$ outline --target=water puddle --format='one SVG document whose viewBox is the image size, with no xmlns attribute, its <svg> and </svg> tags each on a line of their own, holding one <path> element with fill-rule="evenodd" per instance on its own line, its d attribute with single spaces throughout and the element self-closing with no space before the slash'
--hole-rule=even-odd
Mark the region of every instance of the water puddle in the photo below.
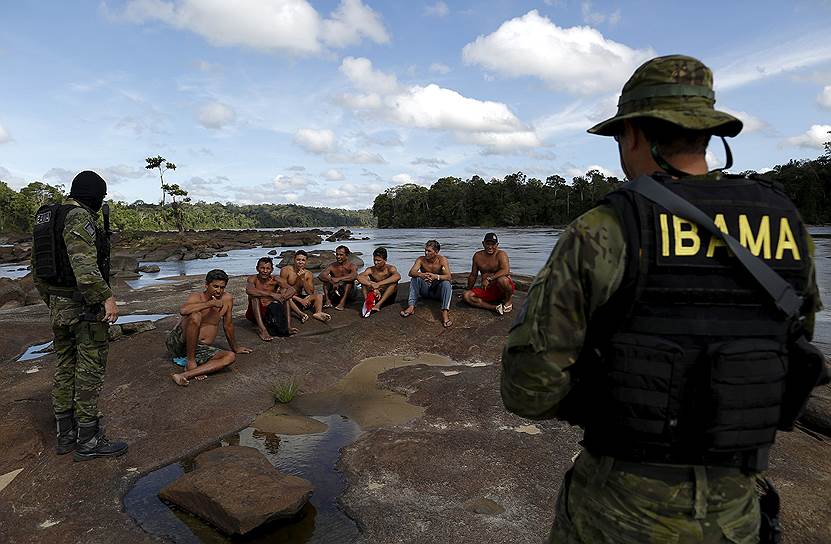
<svg viewBox="0 0 831 544">
<path fill-rule="evenodd" d="M 36 359 L 44 356 L 53 351 L 52 346 L 53 342 L 50 341 L 45 343 L 32 345 L 17 359 L 18 362 Z"/>
<path fill-rule="evenodd" d="M 289 404 L 280 404 L 259 416 L 250 427 L 223 439 L 216 447 L 234 445 L 256 447 L 280 471 L 307 479 L 315 486 L 309 503 L 294 521 L 269 524 L 243 537 L 229 538 L 200 519 L 163 502 L 157 496 L 161 489 L 192 468 L 192 457 L 170 465 L 142 477 L 124 498 L 125 511 L 147 532 L 164 540 L 179 543 L 277 542 L 286 543 L 353 543 L 359 536 L 357 525 L 338 508 L 338 498 L 345 489 L 345 478 L 336 468 L 341 448 L 355 441 L 364 430 L 402 423 L 421 416 L 425 408 L 408 404 L 404 396 L 378 387 L 377 376 L 387 370 L 410 365 L 451 366 L 457 364 L 447 358 L 431 354 L 421 354 L 417 356 L 384 356 L 365 359 L 357 365 L 339 382 L 328 390 L 298 396 Z"/>
<path fill-rule="evenodd" d="M 37 344 L 28 347 L 22 355 L 15 360 L 18 362 L 23 362 L 40 358 L 52 352 L 52 346 L 53 342 L 50 341 L 45 343 Z M 154 322 L 175 315 L 173 314 L 132 314 L 118 317 L 117 324 L 133 323 L 137 322 L 148 321 Z"/>
</svg>

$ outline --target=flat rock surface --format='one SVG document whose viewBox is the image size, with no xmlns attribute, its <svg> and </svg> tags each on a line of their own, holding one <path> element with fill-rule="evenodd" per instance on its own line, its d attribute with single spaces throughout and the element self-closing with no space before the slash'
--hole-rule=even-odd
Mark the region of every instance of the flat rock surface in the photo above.
<svg viewBox="0 0 831 544">
<path fill-rule="evenodd" d="M 408 419 L 381 422 L 344 450 L 340 465 L 349 485 L 340 502 L 362 529 L 364 542 L 429 542 L 433 543 L 540 542 L 548 532 L 561 479 L 578 449 L 579 431 L 556 421 L 531 422 L 505 412 L 499 397 L 499 354 L 514 314 L 503 316 L 453 304 L 453 327 L 442 329 L 438 305 L 433 300 L 419 306 L 415 315 L 404 320 L 397 314 L 406 301 L 407 285 L 399 288 L 398 303 L 365 320 L 360 318 L 357 301 L 326 324 L 309 319 L 298 336 L 262 343 L 244 318 L 244 277 L 232 278 L 227 289 L 235 296 L 234 314 L 238 344 L 254 348 L 254 353 L 239 356 L 230 369 L 184 388 L 176 386 L 168 376 L 176 370 L 165 351 L 164 338 L 177 319 L 159 319 L 154 330 L 128 335 L 112 343 L 100 406 L 108 436 L 128 441 L 131 450 L 120 458 L 78 463 L 53 453 L 54 431 L 50 397 L 54 354 L 23 363 L 14 360 L 28 345 L 52 340 L 45 304 L 0 311 L 4 332 L 0 336 L 0 439 L 0 476 L 23 468 L 0 494 L 0 533 L 5 541 L 17 543 L 150 543 L 159 541 L 139 528 L 123 510 L 121 498 L 141 475 L 204 450 L 220 437 L 250 425 L 258 415 L 274 407 L 271 390 L 275 383 L 296 378 L 304 395 L 331 390 L 363 359 L 389 355 L 412 357 L 425 352 L 449 358 L 456 366 L 410 365 L 381 372 L 376 379 L 387 390 L 408 396 L 408 402 L 417 408 Z M 791 542 L 831 543 L 831 450 L 828 437 L 798 431 L 780 434 L 770 473 L 783 495 L 783 524 Z M 174 314 L 188 292 L 202 288 L 202 278 L 187 278 L 183 282 L 132 290 L 122 283 L 115 285 L 121 315 L 137 313 Z M 518 294 L 513 304 L 518 309 L 523 295 Z M 226 345 L 221 333 L 218 346 Z M 37 365 L 39 372 L 25 373 Z"/>
<path fill-rule="evenodd" d="M 313 485 L 305 479 L 283 473 L 274 468 L 263 454 L 254 448 L 231 446 L 203 453 L 195 459 L 195 469 L 183 475 L 162 490 L 158 496 L 205 520 L 229 535 L 242 535 L 268 522 L 295 516 L 307 502 L 313 491 Z"/>
</svg>

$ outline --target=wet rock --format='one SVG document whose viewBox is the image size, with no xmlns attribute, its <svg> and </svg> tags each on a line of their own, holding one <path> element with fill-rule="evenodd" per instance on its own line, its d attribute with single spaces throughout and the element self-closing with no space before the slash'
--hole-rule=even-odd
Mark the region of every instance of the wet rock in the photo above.
<svg viewBox="0 0 831 544">
<path fill-rule="evenodd" d="M 814 389 L 801 419 L 802 423 L 811 428 L 820 431 L 824 434 L 831 436 L 831 385 L 824 385 Z"/>
<path fill-rule="evenodd" d="M 268 255 L 276 255 L 277 253 L 278 252 L 274 249 L 273 249 L 268 252 Z M 293 256 L 294 253 L 295 252 L 291 252 Z"/>
<path fill-rule="evenodd" d="M 18 281 L 7 278 L 0 278 L 0 309 L 6 309 L 15 308 L 25 305 L 26 293 L 20 285 Z"/>
<path fill-rule="evenodd" d="M 138 267 L 138 272 L 147 273 L 156 273 L 160 272 L 160 267 L 157 265 L 142 265 Z"/>
<path fill-rule="evenodd" d="M 136 321 L 138 322 L 124 323 L 120 325 L 123 333 L 127 335 L 140 333 L 156 329 L 155 323 L 151 321 Z"/>
<path fill-rule="evenodd" d="M 193 260 L 197 259 L 198 255 L 198 253 L 194 251 L 188 251 L 182 256 L 182 260 L 187 261 Z"/>
<path fill-rule="evenodd" d="M 347 240 L 351 238 L 352 233 L 350 230 L 341 228 L 336 232 L 327 238 L 326 240 L 330 242 L 334 242 L 343 240 Z"/>
<path fill-rule="evenodd" d="M 227 257 L 228 255 L 228 254 L 223 252 L 222 253 L 218 253 L 217 252 L 216 257 Z"/>
<path fill-rule="evenodd" d="M 303 246 L 321 244 L 321 236 L 308 232 L 292 232 L 281 235 L 275 238 L 274 243 L 268 245 L 287 246 Z"/>
<path fill-rule="evenodd" d="M 493 500 L 483 497 L 479 497 L 466 501 L 463 505 L 464 509 L 470 512 L 487 515 L 497 515 L 505 512 L 505 508 Z"/>
<path fill-rule="evenodd" d="M 195 470 L 185 474 L 161 491 L 159 497 L 207 521 L 227 534 L 245 534 L 259 526 L 274 520 L 294 517 L 308 501 L 313 491 L 313 485 L 304 479 L 282 473 L 273 467 L 265 456 L 254 448 L 230 446 L 205 452 L 195 459 Z"/>
<path fill-rule="evenodd" d="M 127 272 L 136 272 L 138 265 L 138 261 L 135 255 L 115 254 L 110 257 L 110 273 L 113 277 L 115 273 L 124 271 Z"/>
<path fill-rule="evenodd" d="M 164 262 L 169 262 L 178 261 L 182 260 L 183 254 L 176 252 L 163 259 Z"/>
<path fill-rule="evenodd" d="M 0 247 L 0 263 L 10 263 L 26 261 L 30 259 L 31 253 L 31 243 L 21 243 L 19 242 L 10 247 Z"/>
</svg>

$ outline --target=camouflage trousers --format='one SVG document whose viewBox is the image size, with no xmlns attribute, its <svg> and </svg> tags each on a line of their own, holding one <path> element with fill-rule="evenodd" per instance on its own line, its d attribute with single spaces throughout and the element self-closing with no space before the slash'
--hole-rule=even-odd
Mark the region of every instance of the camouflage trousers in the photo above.
<svg viewBox="0 0 831 544">
<path fill-rule="evenodd" d="M 558 498 L 554 524 L 547 542 L 560 544 L 593 543 L 636 544 L 709 544 L 722 543 L 749 544 L 758 542 L 760 518 L 756 476 L 736 472 L 708 478 L 705 468 L 688 466 L 691 481 L 674 484 L 615 469 L 613 458 L 593 456 L 584 450 L 567 473 Z"/>
<path fill-rule="evenodd" d="M 53 320 L 54 345 L 57 361 L 52 394 L 54 412 L 58 414 L 73 411 L 77 420 L 82 423 L 94 421 L 100 417 L 98 409 L 98 399 L 102 388 L 108 353 L 108 325 L 103 322 L 77 321 L 70 325 L 58 325 Z"/>
</svg>

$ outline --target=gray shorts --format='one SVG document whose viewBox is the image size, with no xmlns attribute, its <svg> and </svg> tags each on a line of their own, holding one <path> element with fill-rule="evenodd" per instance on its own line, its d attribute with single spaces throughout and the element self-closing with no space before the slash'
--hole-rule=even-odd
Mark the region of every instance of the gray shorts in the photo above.
<svg viewBox="0 0 831 544">
<path fill-rule="evenodd" d="M 186 357 L 186 341 L 185 334 L 181 326 L 177 325 L 174 329 L 171 330 L 166 339 L 166 347 L 170 354 L 175 357 Z M 219 348 L 199 342 L 197 342 L 195 353 L 195 358 L 198 365 L 206 363 L 212 359 L 215 355 L 221 351 Z"/>
</svg>

